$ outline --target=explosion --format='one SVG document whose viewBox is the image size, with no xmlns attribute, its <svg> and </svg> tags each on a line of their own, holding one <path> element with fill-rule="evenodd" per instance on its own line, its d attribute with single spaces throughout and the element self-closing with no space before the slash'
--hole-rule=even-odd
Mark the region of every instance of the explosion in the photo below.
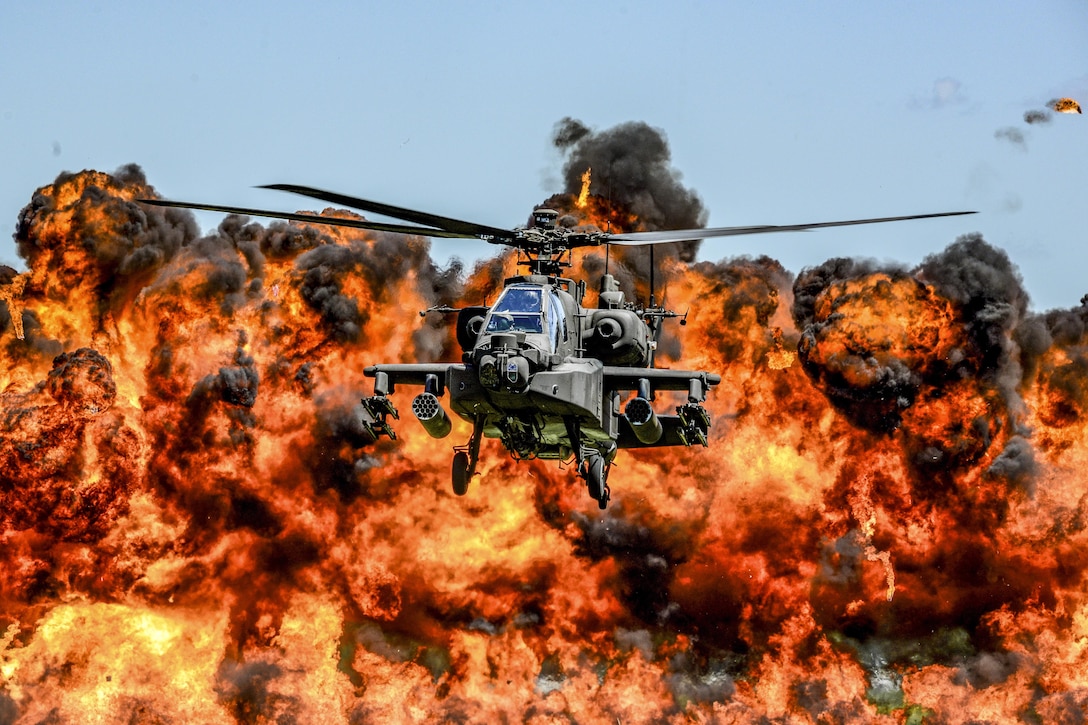
<svg viewBox="0 0 1088 725">
<path fill-rule="evenodd" d="M 1023 115 L 1023 119 L 1026 124 L 1033 126 L 1042 126 L 1050 124 L 1052 120 L 1051 110 L 1064 114 L 1081 114 L 1080 104 L 1072 98 L 1051 99 L 1044 109 L 1033 109 L 1026 111 Z M 1025 133 L 1016 127 L 1005 127 L 995 131 L 995 138 L 1007 140 L 1023 150 L 1027 149 Z"/>
<path fill-rule="evenodd" d="M 723 380 L 706 402 L 714 417 L 710 448 L 625 451 L 612 471 L 613 505 L 600 512 L 573 471 L 537 462 L 514 462 L 492 441 L 481 451 L 480 472 L 464 498 L 449 491 L 450 451 L 406 419 L 396 441 L 367 442 L 355 412 L 366 364 L 458 359 L 451 320 L 414 314 L 433 305 L 485 304 L 513 269 L 513 255 L 440 270 L 423 239 L 278 221 L 265 227 L 234 215 L 203 237 L 188 212 L 136 204 L 155 192 L 137 167 L 63 175 L 37 192 L 20 217 L 16 240 L 28 272 L 0 278 L 7 302 L 0 312 L 0 719 L 4 722 L 681 722 L 1077 722 L 1088 703 L 1088 487 L 1088 295 L 1079 308 L 1032 315 L 1013 262 L 977 235 L 966 235 L 910 270 L 838 258 L 794 276 L 767 256 L 691 264 L 679 254 L 658 257 L 672 306 L 690 313 L 659 349 L 659 364 L 718 372 Z M 576 207 L 577 184 L 550 204 L 586 223 L 653 229 L 642 210 L 692 196 L 669 185 Z M 642 257 L 611 259 L 613 272 L 639 295 Z M 596 250 L 574 258 L 574 278 L 599 278 L 605 260 Z M 457 421 L 452 440 L 468 440 L 468 426 Z M 393 397 L 402 409 L 414 391 L 398 390 Z"/>
<path fill-rule="evenodd" d="M 1047 105 L 1058 113 L 1072 113 L 1081 114 L 1082 112 L 1080 105 L 1075 99 L 1065 97 L 1053 100 Z"/>
<path fill-rule="evenodd" d="M 6 266 L 0 266 L 0 284 L 4 285 L 0 290 L 0 301 L 4 301 L 6 315 L 11 324 L 18 339 L 24 339 L 24 332 L 22 326 L 22 309 L 18 306 L 26 281 L 26 276 L 18 275 L 14 269 Z"/>
</svg>

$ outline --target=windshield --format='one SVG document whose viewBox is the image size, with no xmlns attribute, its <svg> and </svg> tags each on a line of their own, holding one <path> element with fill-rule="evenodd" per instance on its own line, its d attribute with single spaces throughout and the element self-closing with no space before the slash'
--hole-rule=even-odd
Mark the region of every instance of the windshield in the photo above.
<svg viewBox="0 0 1088 725">
<path fill-rule="evenodd" d="M 560 342 L 567 339 L 566 320 L 562 304 L 558 295 L 553 291 L 548 294 L 549 315 L 548 316 L 550 339 L 553 351 L 559 348 Z"/>
<path fill-rule="evenodd" d="M 544 331 L 542 315 L 543 305 L 543 290 L 539 287 L 523 287 L 511 286 L 506 289 L 491 309 L 485 332 L 496 332 L 517 331 L 529 333 L 540 333 Z"/>
</svg>

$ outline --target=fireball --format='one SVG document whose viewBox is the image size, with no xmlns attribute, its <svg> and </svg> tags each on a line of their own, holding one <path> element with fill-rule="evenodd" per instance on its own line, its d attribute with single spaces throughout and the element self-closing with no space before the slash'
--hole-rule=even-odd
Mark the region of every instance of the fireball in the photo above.
<svg viewBox="0 0 1088 725">
<path fill-rule="evenodd" d="M 423 239 L 231 217 L 202 237 L 188 213 L 141 206 L 131 200 L 154 192 L 138 168 L 65 175 L 37 191 L 20 219 L 17 242 L 29 270 L 3 288 L 9 314 L 0 318 L 0 720 L 15 722 L 638 722 L 865 722 L 1074 721 L 1088 704 L 1086 447 L 1088 315 L 1083 308 L 1033 317 L 1010 260 L 977 237 L 965 238 L 911 270 L 837 259 L 795 276 L 767 257 L 694 264 L 677 254 L 658 256 L 660 291 L 688 320 L 660 340 L 659 364 L 718 371 L 709 449 L 632 451 L 612 472 L 613 505 L 598 511 L 573 472 L 483 449 L 477 480 L 464 498 L 449 491 L 450 451 L 407 420 L 396 441 L 369 442 L 355 412 L 367 363 L 458 359 L 453 325 L 414 314 L 433 305 L 485 304 L 514 266 L 506 254 L 469 270 L 437 268 Z M 578 207 L 572 190 L 550 206 L 615 230 L 653 227 L 623 195 Z M 608 261 L 633 298 L 646 298 L 644 258 L 633 252 Z M 603 272 L 603 255 L 591 251 L 575 259 L 572 276 L 592 280 Z M 468 440 L 467 426 L 457 421 L 451 439 Z"/>
<path fill-rule="evenodd" d="M 1071 98 L 1064 97 L 1052 101 L 1048 104 L 1054 111 L 1061 113 L 1071 113 L 1082 114 L 1081 108 L 1078 102 Z"/>
</svg>

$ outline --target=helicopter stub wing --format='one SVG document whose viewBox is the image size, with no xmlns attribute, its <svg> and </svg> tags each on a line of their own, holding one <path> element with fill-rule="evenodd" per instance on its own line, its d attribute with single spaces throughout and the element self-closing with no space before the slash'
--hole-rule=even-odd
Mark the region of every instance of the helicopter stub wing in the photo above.
<svg viewBox="0 0 1088 725">
<path fill-rule="evenodd" d="M 605 390 L 627 391 L 638 390 L 641 380 L 648 380 L 652 390 L 667 390 L 678 391 L 689 390 L 692 381 L 699 381 L 704 391 L 721 382 L 721 375 L 701 371 L 677 370 L 659 368 L 644 368 L 609 366 L 604 366 L 603 370 Z"/>
<path fill-rule="evenodd" d="M 721 383 L 721 375 L 700 371 L 604 366 L 604 391 L 637 390 L 636 397 L 629 400 L 622 414 L 617 417 L 617 444 L 620 448 L 707 445 L 711 420 L 709 412 L 702 406 L 710 387 Z M 653 411 L 649 404 L 654 398 L 654 391 L 687 391 L 687 403 L 677 406 L 675 415 L 665 415 Z"/>
<path fill-rule="evenodd" d="M 446 413 L 436 399 L 443 395 L 450 381 L 451 368 L 465 366 L 449 363 L 422 363 L 418 364 L 387 364 L 364 367 L 364 375 L 375 379 L 373 395 L 362 398 L 357 408 L 364 433 L 372 443 L 384 435 L 394 440 L 397 436 L 388 420 L 389 416 L 398 420 L 400 415 L 389 396 L 394 393 L 396 384 L 420 385 L 426 389 L 413 401 L 412 409 L 418 420 L 433 437 L 440 438 L 450 434 L 450 423 Z"/>
<path fill-rule="evenodd" d="M 788 225 L 766 225 L 677 230 L 608 234 L 602 235 L 602 241 L 609 244 L 630 245 L 637 245 L 694 241 L 712 237 L 736 236 L 778 232 L 805 231 L 813 229 L 859 225 L 975 214 L 975 210 L 863 219 Z"/>
<path fill-rule="evenodd" d="M 368 366 L 362 371 L 365 377 L 376 378 L 375 393 L 381 395 L 393 393 L 393 387 L 398 384 L 425 386 L 430 376 L 436 376 L 439 389 L 444 389 L 448 381 L 451 367 L 465 367 L 456 363 L 407 363 L 403 364 L 383 364 Z M 383 392 L 377 391 L 378 383 L 377 378 L 380 373 L 384 375 L 389 387 Z"/>
</svg>

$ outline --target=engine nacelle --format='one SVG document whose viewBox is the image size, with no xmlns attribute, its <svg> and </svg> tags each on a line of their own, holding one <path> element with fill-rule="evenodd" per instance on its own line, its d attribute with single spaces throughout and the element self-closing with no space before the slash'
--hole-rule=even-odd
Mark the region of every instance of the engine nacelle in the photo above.
<svg viewBox="0 0 1088 725">
<path fill-rule="evenodd" d="M 624 413 L 635 435 L 643 444 L 652 445 L 658 442 L 663 434 L 663 427 L 648 399 L 641 397 L 635 397 L 630 400 L 625 407 Z"/>
<path fill-rule="evenodd" d="M 599 359 L 606 365 L 641 367 L 648 367 L 650 363 L 651 347 L 648 328 L 638 314 L 628 309 L 595 309 L 587 320 L 587 327 L 583 334 L 583 343 L 588 355 Z"/>
<path fill-rule="evenodd" d="M 451 432 L 452 424 L 446 412 L 435 394 L 428 392 L 423 392 L 416 396 L 412 403 L 412 411 L 428 433 L 434 438 L 439 439 L 446 437 Z"/>
<path fill-rule="evenodd" d="M 459 345 L 465 353 L 471 352 L 475 346 L 479 335 L 483 328 L 485 317 L 489 308 L 482 306 L 465 307 L 459 311 L 456 326 L 456 337 Z"/>
</svg>

